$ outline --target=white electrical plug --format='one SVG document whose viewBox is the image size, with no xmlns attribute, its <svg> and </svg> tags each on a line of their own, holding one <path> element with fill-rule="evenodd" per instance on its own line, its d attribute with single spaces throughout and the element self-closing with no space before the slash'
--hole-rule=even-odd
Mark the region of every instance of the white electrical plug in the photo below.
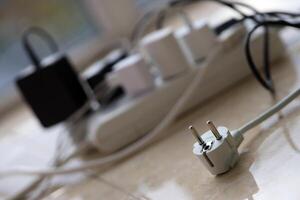
<svg viewBox="0 0 300 200">
<path fill-rule="evenodd" d="M 212 122 L 208 121 L 207 123 L 210 129 L 210 130 L 205 133 L 200 137 L 198 133 L 194 127 L 190 126 L 189 128 L 197 140 L 193 147 L 193 152 L 201 161 L 204 165 L 210 172 L 211 174 L 216 175 L 222 174 L 230 170 L 237 162 L 239 158 L 238 148 L 243 139 L 243 135 L 237 135 L 233 134 L 225 127 L 220 127 L 216 128 Z"/>
<path fill-rule="evenodd" d="M 155 86 L 155 81 L 153 76 L 150 71 L 150 68 L 146 62 L 141 55 L 137 54 L 136 55 L 132 55 L 116 64 L 115 69 L 108 77 L 108 81 L 109 85 L 114 86 L 122 86 L 125 90 L 126 94 L 133 97 L 137 96 L 145 92 L 146 91 L 153 89 Z"/>
<path fill-rule="evenodd" d="M 169 28 L 165 28 L 151 33 L 146 36 L 141 40 L 140 45 L 141 49 L 146 55 L 149 59 L 158 69 L 163 80 L 168 80 L 182 73 L 187 71 L 189 68 L 189 64 L 173 32 Z"/>
<path fill-rule="evenodd" d="M 190 126 L 189 128 L 194 136 L 198 142 L 194 144 L 193 153 L 198 157 L 204 165 L 213 175 L 217 175 L 222 174 L 230 170 L 237 162 L 239 158 L 238 148 L 243 140 L 243 134 L 258 125 L 278 112 L 290 103 L 300 95 L 300 87 L 280 101 L 272 107 L 258 116 L 258 117 L 250 121 L 239 128 L 231 132 L 225 127 L 220 127 L 216 128 L 212 122 L 208 121 L 207 123 L 209 127 L 210 131 L 207 132 L 200 136 L 194 127 Z"/>
<path fill-rule="evenodd" d="M 209 55 L 218 44 L 219 42 L 218 36 L 215 33 L 208 25 L 201 20 L 199 20 L 191 24 L 191 26 L 185 26 L 176 31 L 175 35 L 178 39 L 179 42 L 190 62 L 194 63 L 199 63 Z"/>
</svg>

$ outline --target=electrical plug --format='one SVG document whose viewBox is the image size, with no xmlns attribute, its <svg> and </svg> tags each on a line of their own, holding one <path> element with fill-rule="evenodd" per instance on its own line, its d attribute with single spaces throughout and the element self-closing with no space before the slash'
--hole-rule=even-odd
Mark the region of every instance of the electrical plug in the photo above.
<svg viewBox="0 0 300 200">
<path fill-rule="evenodd" d="M 140 54 L 136 54 L 127 57 L 118 63 L 114 66 L 114 71 L 109 74 L 107 80 L 108 84 L 112 87 L 117 86 L 121 86 L 125 91 L 128 96 L 135 97 L 144 93 L 154 88 L 155 86 L 155 82 L 154 78 L 151 73 L 148 65 L 144 59 Z"/>
<path fill-rule="evenodd" d="M 180 46 L 180 45 L 173 32 L 170 28 L 165 28 L 160 30 L 150 33 L 146 36 L 140 41 L 140 46 L 141 50 L 149 60 L 152 63 L 157 67 L 163 80 L 169 80 L 183 73 L 187 72 L 190 68 L 190 66 Z"/>
<path fill-rule="evenodd" d="M 222 174 L 230 170 L 237 162 L 239 158 L 238 148 L 243 139 L 243 136 L 234 132 L 231 133 L 226 127 L 220 127 L 216 128 L 212 121 L 208 121 L 207 124 L 210 130 L 200 136 L 195 128 L 191 125 L 189 128 L 194 136 L 197 140 L 193 147 L 193 152 L 201 161 L 204 165 L 210 172 L 211 174 L 216 175 Z"/>
<path fill-rule="evenodd" d="M 194 62 L 199 64 L 201 62 L 211 54 L 214 49 L 219 43 L 220 42 L 218 37 L 213 30 L 213 29 L 210 28 L 208 24 L 201 20 L 199 20 L 194 23 L 193 23 L 189 26 L 185 26 L 179 29 L 175 32 L 175 34 L 181 46 L 190 62 L 194 63 Z"/>
</svg>

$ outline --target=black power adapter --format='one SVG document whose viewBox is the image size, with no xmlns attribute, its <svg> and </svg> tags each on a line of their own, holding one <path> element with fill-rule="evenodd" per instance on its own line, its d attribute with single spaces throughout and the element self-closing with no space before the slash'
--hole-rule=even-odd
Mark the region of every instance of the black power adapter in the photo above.
<svg viewBox="0 0 300 200">
<path fill-rule="evenodd" d="M 26 70 L 16 78 L 16 82 L 17 86 L 28 105 L 29 105 L 41 123 L 45 127 L 49 127 L 67 119 L 87 102 L 88 97 L 81 83 L 77 73 L 73 68 L 70 62 L 66 56 L 58 53 L 58 48 L 52 37 L 43 29 L 37 27 L 33 27 L 25 31 L 22 40 L 24 49 L 32 62 L 34 66 Z M 49 62 L 42 62 L 39 60 L 30 43 L 29 38 L 33 33 L 46 41 L 54 52 Z"/>
</svg>

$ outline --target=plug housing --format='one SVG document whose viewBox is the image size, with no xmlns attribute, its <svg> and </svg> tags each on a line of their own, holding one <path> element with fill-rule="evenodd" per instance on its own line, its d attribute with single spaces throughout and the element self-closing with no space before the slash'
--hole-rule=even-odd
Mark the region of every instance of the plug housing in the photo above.
<svg viewBox="0 0 300 200">
<path fill-rule="evenodd" d="M 121 86 L 125 91 L 128 96 L 134 97 L 154 88 L 155 86 L 155 81 L 150 71 L 150 68 L 145 61 L 141 55 L 137 54 L 136 55 L 132 55 L 119 62 L 115 67 L 115 71 L 111 73 L 108 77 L 108 83 L 112 86 Z"/>
<path fill-rule="evenodd" d="M 191 24 L 194 26 L 191 28 L 185 26 L 181 28 L 175 33 L 178 40 L 185 53 L 191 63 L 192 62 L 199 63 L 207 57 L 217 45 L 218 45 L 219 41 L 218 37 L 210 27 L 205 23 L 201 20 Z"/>
<path fill-rule="evenodd" d="M 211 174 L 216 175 L 222 174 L 230 170 L 237 162 L 239 158 L 238 147 L 242 140 L 242 138 L 236 139 L 226 127 L 218 127 L 217 129 L 208 131 L 201 136 L 201 142 L 196 142 L 193 147 L 193 152 L 201 161 L 204 165 L 210 172 Z"/>
<path fill-rule="evenodd" d="M 178 41 L 170 28 L 164 28 L 166 29 L 159 30 L 151 33 L 146 36 L 141 40 L 140 45 L 142 51 L 148 58 L 158 69 L 163 80 L 169 80 L 185 72 L 189 69 L 189 64 L 180 46 Z"/>
</svg>

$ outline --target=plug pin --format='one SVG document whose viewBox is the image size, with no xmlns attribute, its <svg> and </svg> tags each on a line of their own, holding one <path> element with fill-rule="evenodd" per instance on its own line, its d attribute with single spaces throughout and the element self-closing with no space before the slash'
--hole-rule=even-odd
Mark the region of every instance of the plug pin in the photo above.
<svg viewBox="0 0 300 200">
<path fill-rule="evenodd" d="M 218 140 L 222 139 L 222 136 L 221 135 L 217 129 L 212 121 L 207 121 L 207 124 L 209 128 L 216 138 Z"/>
<path fill-rule="evenodd" d="M 193 126 L 189 126 L 189 128 L 191 131 L 191 132 L 201 146 L 205 144 L 205 143 L 201 137 L 200 137 L 198 132 L 197 131 Z"/>
</svg>

